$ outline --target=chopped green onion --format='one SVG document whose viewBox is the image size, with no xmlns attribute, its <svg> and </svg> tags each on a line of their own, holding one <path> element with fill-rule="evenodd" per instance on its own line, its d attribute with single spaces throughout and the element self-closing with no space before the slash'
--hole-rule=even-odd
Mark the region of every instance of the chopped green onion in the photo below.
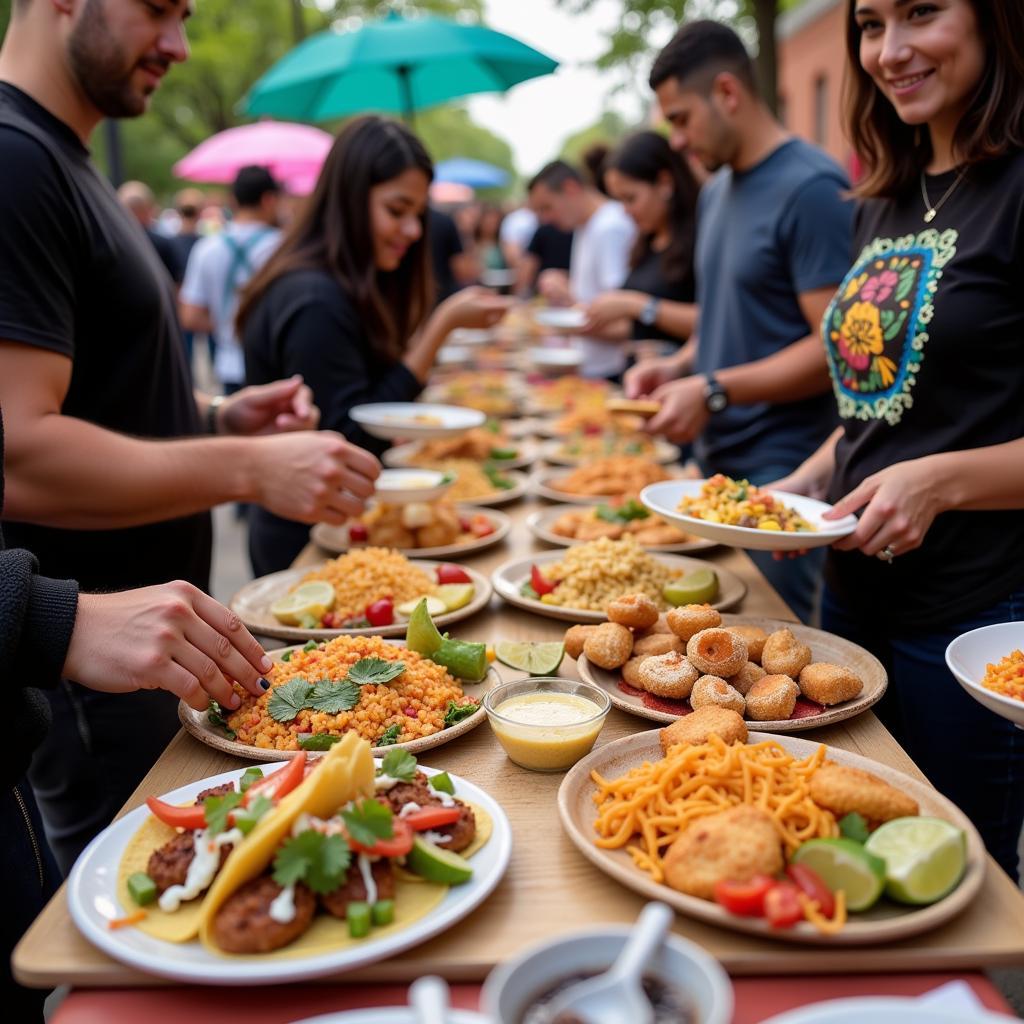
<svg viewBox="0 0 1024 1024">
<path fill-rule="evenodd" d="M 378 927 L 388 925 L 393 923 L 395 915 L 395 907 L 394 900 L 390 899 L 386 899 L 375 902 L 371 909 L 372 924 Z"/>
<path fill-rule="evenodd" d="M 368 903 L 361 901 L 353 901 L 348 904 L 347 911 L 347 918 L 350 937 L 356 939 L 365 937 L 369 934 L 371 927 L 371 909 Z"/>
</svg>

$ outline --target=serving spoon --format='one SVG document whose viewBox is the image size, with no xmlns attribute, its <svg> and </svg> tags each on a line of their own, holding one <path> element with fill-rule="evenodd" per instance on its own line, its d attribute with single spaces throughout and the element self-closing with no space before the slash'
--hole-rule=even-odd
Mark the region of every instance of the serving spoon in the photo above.
<svg viewBox="0 0 1024 1024">
<path fill-rule="evenodd" d="M 438 976 L 426 976 L 419 979 L 410 986 L 409 993 L 410 1004 L 413 1009 L 415 1024 L 446 1024 L 449 1005 L 449 990 L 445 981 Z"/>
<path fill-rule="evenodd" d="M 566 1012 L 586 1024 L 654 1024 L 653 1009 L 642 988 L 642 976 L 651 959 L 661 946 L 673 920 L 673 911 L 663 903 L 653 902 L 646 905 L 613 965 L 604 973 L 571 986 L 554 999 L 547 1010 L 553 1019 Z"/>
</svg>

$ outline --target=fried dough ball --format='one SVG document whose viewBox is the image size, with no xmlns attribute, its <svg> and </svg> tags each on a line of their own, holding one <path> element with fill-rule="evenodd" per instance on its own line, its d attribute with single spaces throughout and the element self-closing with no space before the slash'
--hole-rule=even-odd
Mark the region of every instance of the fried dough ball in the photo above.
<svg viewBox="0 0 1024 1024">
<path fill-rule="evenodd" d="M 606 610 L 609 620 L 632 629 L 645 629 L 653 625 L 658 621 L 659 613 L 658 607 L 650 597 L 643 593 L 634 593 L 621 596 L 609 603 Z"/>
<path fill-rule="evenodd" d="M 737 742 L 745 743 L 748 738 L 748 728 L 741 715 L 730 709 L 713 706 L 706 706 L 679 719 L 660 731 L 659 737 L 663 753 L 667 754 L 670 748 L 677 745 L 701 745 L 707 743 L 711 735 L 719 736 L 725 744 L 730 746 Z"/>
<path fill-rule="evenodd" d="M 641 686 L 650 693 L 660 697 L 683 700 L 689 696 L 700 673 L 683 654 L 674 651 L 662 655 L 646 657 L 638 670 L 637 675 Z"/>
<path fill-rule="evenodd" d="M 746 646 L 742 639 L 725 629 L 719 628 L 710 628 L 693 635 L 687 642 L 687 656 L 693 665 L 703 674 L 713 675 L 724 679 L 736 674 L 748 662 Z"/>
<path fill-rule="evenodd" d="M 716 627 L 721 624 L 721 616 L 719 612 L 707 604 L 691 604 L 671 609 L 666 616 L 666 620 L 669 627 L 677 636 L 686 641 L 702 630 Z"/>
<path fill-rule="evenodd" d="M 788 720 L 793 712 L 800 691 L 794 680 L 783 674 L 765 676 L 753 684 L 746 694 L 746 711 L 749 718 L 756 721 Z"/>
<path fill-rule="evenodd" d="M 810 794 L 814 802 L 830 811 L 838 818 L 855 811 L 871 822 L 879 824 L 899 817 L 918 816 L 919 808 L 917 802 L 911 797 L 868 772 L 827 761 L 812 775 L 809 786 Z"/>
<path fill-rule="evenodd" d="M 799 675 L 799 684 L 802 693 L 811 700 L 827 706 L 838 704 L 859 696 L 863 688 L 863 682 L 855 673 L 846 668 L 828 663 L 814 663 L 802 669 Z"/>
<path fill-rule="evenodd" d="M 716 706 L 730 709 L 742 714 L 746 706 L 745 698 L 740 692 L 725 680 L 715 676 L 703 675 L 696 681 L 690 696 L 691 707 L 695 710 L 707 706 Z"/>
<path fill-rule="evenodd" d="M 633 649 L 633 636 L 629 629 L 617 623 L 607 622 L 599 625 L 584 639 L 583 652 L 589 661 L 602 668 L 613 669 L 621 667 L 629 658 Z"/>
<path fill-rule="evenodd" d="M 760 874 L 774 876 L 782 870 L 784 863 L 780 835 L 770 815 L 760 808 L 747 805 L 740 805 L 694 820 L 668 849 L 664 858 L 665 882 L 676 890 L 707 900 L 713 899 L 715 884 L 720 881 L 745 882 Z"/>
<path fill-rule="evenodd" d="M 767 674 L 763 668 L 749 660 L 736 674 L 728 679 L 729 683 L 741 694 L 746 696 L 752 686 Z"/>
<path fill-rule="evenodd" d="M 672 631 L 667 622 L 667 617 L 665 613 L 661 613 L 654 624 L 641 632 L 641 636 L 646 637 L 656 635 L 672 634 Z"/>
<path fill-rule="evenodd" d="M 747 646 L 749 661 L 759 665 L 762 659 L 762 651 L 769 634 L 762 627 L 743 625 L 736 625 L 725 627 L 731 632 L 742 638 Z"/>
<path fill-rule="evenodd" d="M 567 630 L 564 639 L 566 653 L 575 660 L 579 658 L 583 651 L 585 640 L 598 627 L 594 625 L 574 625 Z"/>
<path fill-rule="evenodd" d="M 810 648 L 798 640 L 789 629 L 784 628 L 769 635 L 762 648 L 761 664 L 770 675 L 786 675 L 793 679 L 798 677 L 802 669 L 811 663 L 812 657 Z"/>
<path fill-rule="evenodd" d="M 685 643 L 678 637 L 671 633 L 666 634 L 655 634 L 638 638 L 634 642 L 633 654 L 637 657 L 644 657 L 664 654 L 672 652 L 685 653 Z"/>
<path fill-rule="evenodd" d="M 647 658 L 634 656 L 627 661 L 621 668 L 621 674 L 623 682 L 632 687 L 643 690 L 644 686 L 639 677 L 639 670 L 641 665 Z"/>
</svg>

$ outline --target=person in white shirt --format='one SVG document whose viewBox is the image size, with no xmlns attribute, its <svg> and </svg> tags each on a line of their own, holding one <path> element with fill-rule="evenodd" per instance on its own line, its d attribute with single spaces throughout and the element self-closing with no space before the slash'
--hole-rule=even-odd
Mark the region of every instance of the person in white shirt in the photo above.
<svg viewBox="0 0 1024 1024">
<path fill-rule="evenodd" d="M 282 234 L 277 227 L 280 187 L 265 167 L 249 166 L 239 170 L 232 188 L 236 209 L 235 215 L 222 232 L 200 240 L 190 253 L 179 300 L 180 319 L 184 330 L 209 334 L 214 341 L 214 373 L 228 395 L 238 390 L 245 384 L 244 355 L 236 334 L 235 323 L 239 293 L 277 248 Z"/>
<path fill-rule="evenodd" d="M 596 188 L 586 183 L 579 172 L 564 161 L 555 161 L 544 167 L 532 180 L 529 187 L 530 204 L 540 221 L 574 233 L 569 272 L 550 270 L 543 272 L 538 280 L 538 291 L 550 302 L 557 305 L 588 304 L 601 293 L 621 288 L 629 272 L 629 258 L 635 235 L 635 225 L 620 204 L 607 198 Z M 583 373 L 587 376 L 613 378 L 621 374 L 627 361 L 621 341 L 584 336 L 581 340 L 584 353 Z"/>
</svg>

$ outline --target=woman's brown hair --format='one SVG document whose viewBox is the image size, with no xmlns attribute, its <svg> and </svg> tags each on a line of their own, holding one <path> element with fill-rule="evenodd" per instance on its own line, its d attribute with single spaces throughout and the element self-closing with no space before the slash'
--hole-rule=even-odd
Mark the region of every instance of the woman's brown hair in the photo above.
<svg viewBox="0 0 1024 1024">
<path fill-rule="evenodd" d="M 976 165 L 1024 147 L 1024 3 L 1020 0 L 970 0 L 986 52 L 985 67 L 954 135 L 954 153 L 959 164 Z M 843 90 L 844 116 L 849 140 L 864 166 L 864 175 L 853 191 L 857 197 L 895 197 L 914 185 L 933 154 L 928 130 L 904 123 L 860 63 L 861 31 L 855 17 L 858 0 L 849 0 L 846 29 L 848 59 Z"/>
<path fill-rule="evenodd" d="M 272 256 L 243 291 L 237 318 L 239 336 L 256 306 L 278 278 L 298 270 L 327 270 L 351 298 L 374 346 L 395 361 L 402 356 L 409 339 L 431 312 L 434 295 L 425 213 L 423 217 L 423 235 L 410 247 L 396 271 L 383 272 L 376 270 L 369 203 L 370 189 L 413 168 L 421 170 L 430 182 L 433 177 L 433 163 L 419 139 L 402 124 L 374 116 L 353 119 L 337 137 L 327 157 L 314 190 Z"/>
</svg>

